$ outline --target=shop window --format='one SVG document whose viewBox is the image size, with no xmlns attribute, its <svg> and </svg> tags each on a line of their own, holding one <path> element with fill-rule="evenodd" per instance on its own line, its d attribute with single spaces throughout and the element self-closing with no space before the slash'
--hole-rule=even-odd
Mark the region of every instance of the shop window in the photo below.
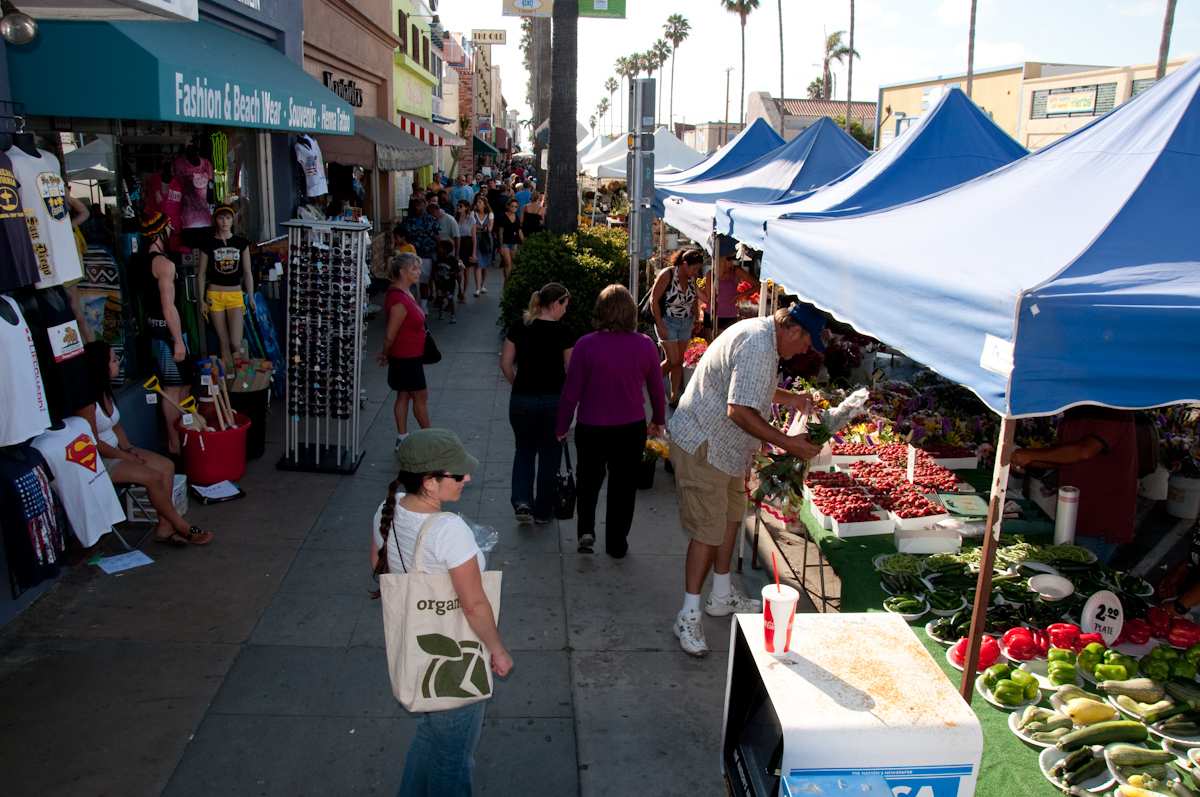
<svg viewBox="0 0 1200 797">
<path fill-rule="evenodd" d="M 410 55 L 414 61 L 419 61 L 420 35 L 420 31 L 416 24 L 412 24 L 410 27 L 411 37 L 410 42 L 411 48 Z"/>
<path fill-rule="evenodd" d="M 400 43 L 400 52 L 407 52 L 408 48 L 408 15 L 403 11 L 397 11 L 398 17 L 397 33 Z"/>
<path fill-rule="evenodd" d="M 1032 119 L 1083 117 L 1101 116 L 1114 108 L 1116 99 L 1116 83 L 1107 83 L 1037 91 L 1032 94 L 1030 115 Z"/>
<path fill-rule="evenodd" d="M 422 51 L 421 62 L 426 71 L 430 71 L 430 58 L 429 39 L 424 37 L 422 39 Z"/>
<path fill-rule="evenodd" d="M 1148 78 L 1144 79 L 1137 79 L 1132 82 L 1132 87 L 1131 96 L 1137 96 L 1138 94 L 1154 85 L 1157 81 L 1153 78 Z"/>
</svg>

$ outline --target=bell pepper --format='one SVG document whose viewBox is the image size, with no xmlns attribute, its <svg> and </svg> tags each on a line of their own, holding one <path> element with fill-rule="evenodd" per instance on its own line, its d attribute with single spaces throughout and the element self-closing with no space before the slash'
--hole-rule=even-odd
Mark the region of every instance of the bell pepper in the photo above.
<svg viewBox="0 0 1200 797">
<path fill-rule="evenodd" d="M 1009 629 L 1003 634 L 1002 639 L 1005 646 L 1010 646 L 1014 640 L 1021 639 L 1027 640 L 1032 644 L 1032 630 L 1021 626 L 1017 626 Z"/>
<path fill-rule="evenodd" d="M 1146 644 L 1151 639 L 1151 629 L 1146 620 L 1139 618 L 1133 618 L 1124 623 L 1118 643 L 1125 642 L 1135 645 L 1139 645 Z"/>
<path fill-rule="evenodd" d="M 986 687 L 993 690 L 998 682 L 1009 677 L 1012 669 L 1008 664 L 993 664 L 985 670 L 983 674 L 983 680 Z"/>
<path fill-rule="evenodd" d="M 1168 643 L 1176 648 L 1186 649 L 1200 643 L 1200 625 L 1185 619 L 1177 618 L 1171 621 L 1167 637 Z"/>
<path fill-rule="evenodd" d="M 1009 675 L 1009 680 L 1021 686 L 1024 691 L 1025 699 L 1032 699 L 1038 696 L 1039 685 L 1035 677 L 1027 672 L 1018 668 L 1013 668 Z"/>
<path fill-rule="evenodd" d="M 1156 606 L 1148 609 L 1147 614 L 1147 622 L 1150 627 L 1152 636 L 1162 639 L 1166 638 L 1169 632 L 1171 623 L 1173 616 L 1170 611 L 1160 606 Z"/>
<path fill-rule="evenodd" d="M 1074 651 L 1069 649 L 1056 647 L 1050 647 L 1047 653 L 1048 662 L 1064 662 L 1074 664 L 1076 660 L 1076 656 Z"/>
<path fill-rule="evenodd" d="M 1128 678 L 1128 674 L 1125 667 L 1121 665 L 1100 663 L 1096 665 L 1092 671 L 1094 676 L 1097 681 L 1104 681 L 1108 680 L 1117 681 L 1122 681 Z"/>
<path fill-rule="evenodd" d="M 1077 642 L 1080 632 L 1079 627 L 1073 624 L 1065 623 L 1057 623 L 1048 626 L 1046 630 L 1049 637 L 1050 643 L 1053 647 L 1064 648 L 1073 650 L 1077 650 Z"/>
<path fill-rule="evenodd" d="M 1087 673 L 1094 673 L 1096 666 L 1102 662 L 1105 649 L 1102 644 L 1093 642 L 1089 644 L 1079 651 L 1077 658 L 1077 665 Z"/>
<path fill-rule="evenodd" d="M 1048 634 L 1043 630 L 1035 629 L 1032 634 L 1034 642 L 1034 647 L 1037 657 L 1045 657 L 1050 646 Z"/>
<path fill-rule="evenodd" d="M 1026 661 L 1036 658 L 1036 650 L 1032 641 L 1032 637 L 1016 637 L 1010 642 L 1005 642 L 1005 648 L 1008 658 L 1020 661 Z"/>
<path fill-rule="evenodd" d="M 1197 674 L 1197 665 L 1189 661 L 1184 657 L 1172 662 L 1170 669 L 1172 678 L 1190 681 L 1194 680 Z"/>
<path fill-rule="evenodd" d="M 1077 644 L 1080 649 L 1092 644 L 1098 644 L 1103 647 L 1107 647 L 1101 634 L 1097 633 L 1081 633 L 1078 638 Z"/>
<path fill-rule="evenodd" d="M 1000 656 L 1000 651 L 999 646 L 995 638 L 988 636 L 984 636 L 981 643 L 978 666 L 984 668 L 989 667 L 997 662 Z"/>
<path fill-rule="evenodd" d="M 1200 665 L 1200 644 L 1197 644 L 1190 647 L 1185 651 L 1184 656 L 1188 661 L 1194 664 Z"/>
<path fill-rule="evenodd" d="M 1170 677 L 1171 666 L 1169 662 L 1161 658 L 1156 658 L 1151 655 L 1147 655 L 1140 660 L 1139 665 L 1139 670 L 1141 674 L 1156 681 L 1167 681 Z"/>
<path fill-rule="evenodd" d="M 1147 654 L 1155 661 L 1165 661 L 1169 663 L 1180 657 L 1180 653 L 1168 644 L 1159 644 Z"/>
<path fill-rule="evenodd" d="M 1015 706 L 1020 704 L 1027 699 L 1025 689 L 1019 684 L 1009 679 L 1000 679 L 991 690 L 994 697 L 999 703 L 1009 706 Z"/>
<path fill-rule="evenodd" d="M 1048 675 L 1049 679 L 1054 685 L 1058 686 L 1076 683 L 1077 671 L 1075 665 L 1065 661 L 1059 660 L 1057 661 L 1051 661 L 1048 667 Z"/>
</svg>

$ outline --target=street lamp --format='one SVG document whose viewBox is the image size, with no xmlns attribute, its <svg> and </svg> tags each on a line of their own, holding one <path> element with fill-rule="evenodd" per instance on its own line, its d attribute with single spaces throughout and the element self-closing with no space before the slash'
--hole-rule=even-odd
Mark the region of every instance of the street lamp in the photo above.
<svg viewBox="0 0 1200 797">
<path fill-rule="evenodd" d="M 37 22 L 31 17 L 15 8 L 9 0 L 1 0 L 0 6 L 3 16 L 0 20 L 0 34 L 6 42 L 15 45 L 23 45 L 28 44 L 36 38 L 38 27 Z"/>
</svg>

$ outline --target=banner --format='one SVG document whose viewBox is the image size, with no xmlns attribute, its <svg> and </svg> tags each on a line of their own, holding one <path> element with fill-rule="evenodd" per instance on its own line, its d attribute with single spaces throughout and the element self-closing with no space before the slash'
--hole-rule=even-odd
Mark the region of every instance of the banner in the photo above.
<svg viewBox="0 0 1200 797">
<path fill-rule="evenodd" d="M 611 18 L 624 19 L 626 15 L 626 0 L 579 0 L 579 17 Z"/>
<path fill-rule="evenodd" d="M 1096 87 L 1092 86 L 1086 89 L 1060 93 L 1053 93 L 1046 96 L 1046 115 L 1070 113 L 1089 113 L 1094 112 L 1096 104 Z"/>
<path fill-rule="evenodd" d="M 503 0 L 503 16 L 548 17 L 552 16 L 553 0 Z"/>
</svg>

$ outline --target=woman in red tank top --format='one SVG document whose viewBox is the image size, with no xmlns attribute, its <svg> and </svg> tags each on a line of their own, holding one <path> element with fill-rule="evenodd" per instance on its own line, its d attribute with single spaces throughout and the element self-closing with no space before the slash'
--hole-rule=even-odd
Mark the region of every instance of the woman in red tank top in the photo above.
<svg viewBox="0 0 1200 797">
<path fill-rule="evenodd" d="M 430 424 L 427 386 L 423 369 L 423 358 L 425 339 L 425 315 L 410 291 L 419 281 L 421 274 L 421 259 L 414 254 L 402 253 L 391 260 L 387 274 L 391 280 L 385 299 L 386 331 L 382 352 L 378 356 L 379 365 L 388 365 L 388 385 L 398 393 L 393 407 L 397 431 L 397 448 L 407 435 L 407 419 L 410 405 L 420 428 L 428 428 Z"/>
</svg>

